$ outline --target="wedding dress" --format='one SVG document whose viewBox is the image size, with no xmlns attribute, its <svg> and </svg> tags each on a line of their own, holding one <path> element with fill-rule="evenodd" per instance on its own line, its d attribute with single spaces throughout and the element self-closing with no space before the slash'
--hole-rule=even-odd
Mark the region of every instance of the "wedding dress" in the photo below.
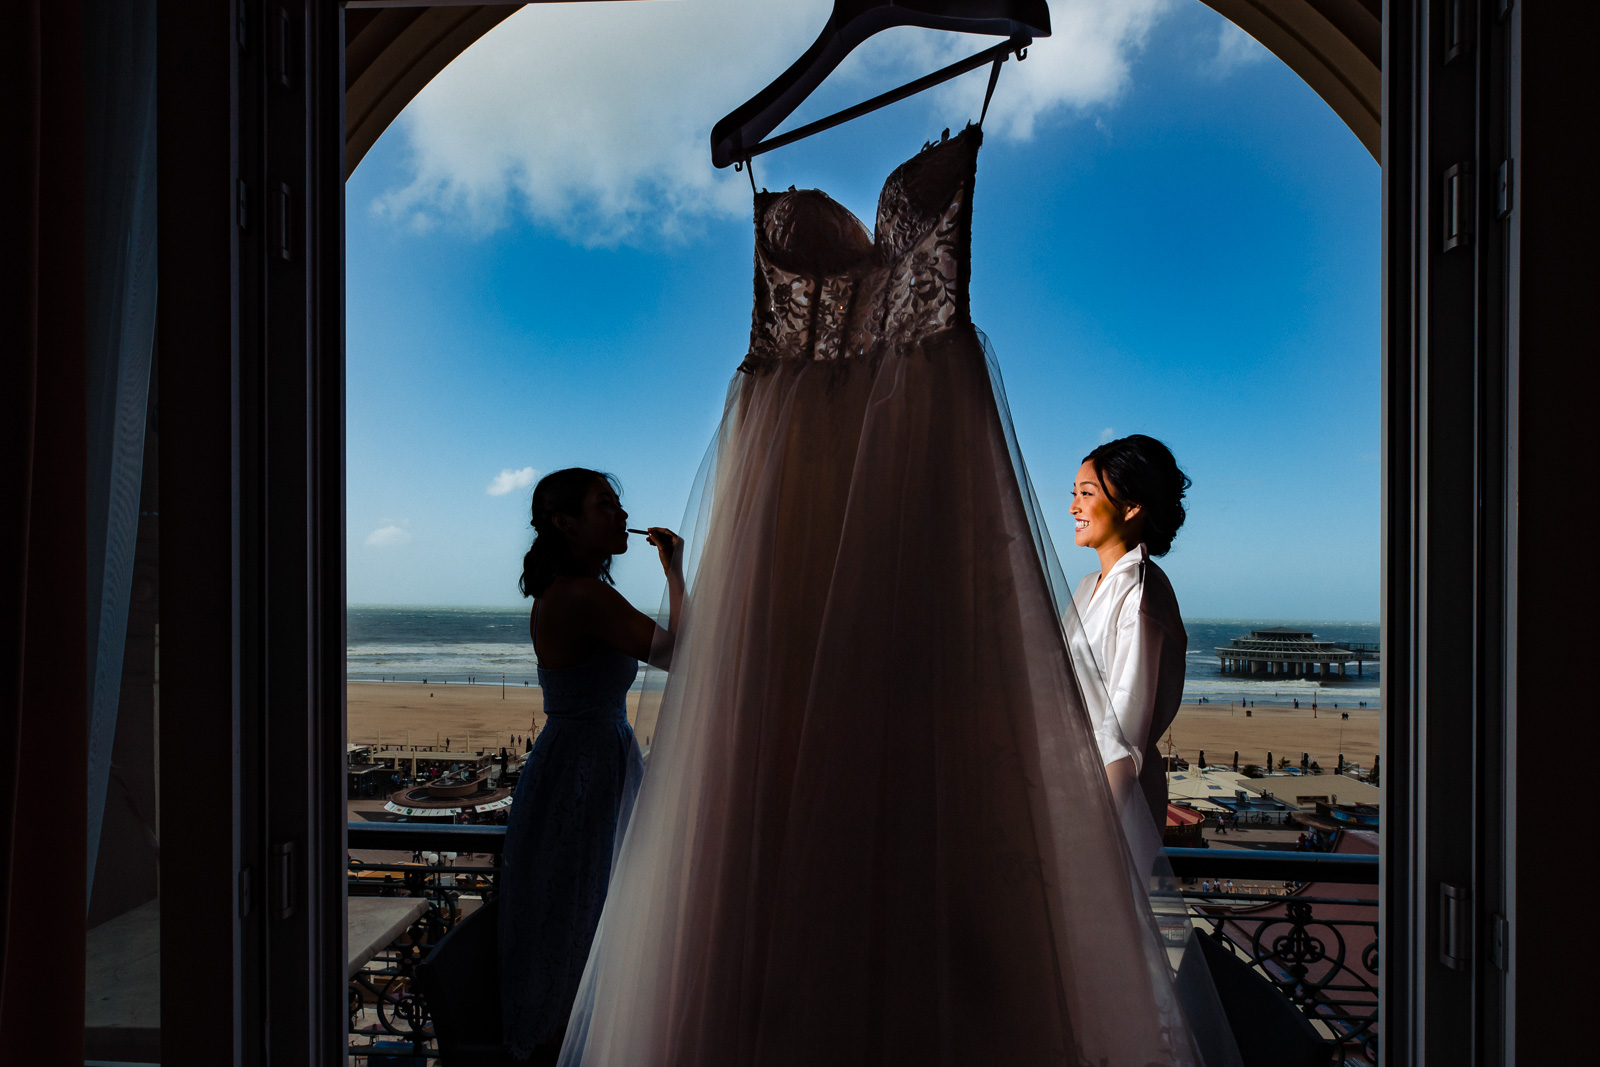
<svg viewBox="0 0 1600 1067">
<path fill-rule="evenodd" d="M 1000 384 L 968 306 L 972 190 L 981 131 L 974 127 L 929 147 L 891 174 L 880 197 L 875 235 L 821 191 L 756 194 L 755 306 L 750 352 L 729 387 L 725 415 L 702 475 L 687 596 L 642 790 L 623 843 L 562 1056 L 563 1064 L 693 1067 L 716 1065 L 1147 1065 L 1200 1063 L 1191 1026 L 1174 993 L 1173 968 L 1108 787 L 1095 732 L 1117 727 L 1081 690 L 1069 647 L 1075 615 L 1015 444 Z M 1151 823 L 1142 798 L 1135 798 L 1138 825 Z"/>
</svg>

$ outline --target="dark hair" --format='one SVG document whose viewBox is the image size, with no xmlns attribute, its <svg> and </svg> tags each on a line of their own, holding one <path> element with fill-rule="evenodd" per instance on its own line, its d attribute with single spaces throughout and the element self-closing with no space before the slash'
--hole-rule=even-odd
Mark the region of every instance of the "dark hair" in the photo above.
<svg viewBox="0 0 1600 1067">
<path fill-rule="evenodd" d="M 1153 557 L 1166 555 L 1186 517 L 1186 510 L 1181 502 L 1192 482 L 1179 468 L 1170 450 L 1162 442 L 1143 434 L 1136 434 L 1098 446 L 1083 461 L 1092 463 L 1107 497 L 1120 506 L 1139 505 L 1144 520 L 1143 539 Z"/>
<path fill-rule="evenodd" d="M 569 538 L 553 524 L 557 514 L 580 515 L 588 493 L 596 480 L 606 481 L 620 496 L 620 485 L 612 475 L 584 468 L 569 468 L 549 473 L 538 482 L 532 494 L 530 525 L 535 529 L 535 539 L 525 555 L 519 588 L 525 597 L 537 597 L 545 591 L 556 576 L 582 573 L 582 569 L 572 550 Z M 614 585 L 610 572 L 611 556 L 602 565 L 599 578 Z"/>
</svg>

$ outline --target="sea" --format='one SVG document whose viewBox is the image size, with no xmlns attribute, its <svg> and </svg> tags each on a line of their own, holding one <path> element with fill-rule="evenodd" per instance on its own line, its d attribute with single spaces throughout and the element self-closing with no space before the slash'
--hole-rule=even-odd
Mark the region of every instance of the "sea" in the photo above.
<svg viewBox="0 0 1600 1067">
<path fill-rule="evenodd" d="M 393 681 L 459 684 L 537 686 L 536 660 L 528 633 L 528 608 L 371 607 L 353 606 L 347 609 L 347 678 L 352 681 Z M 1368 661 L 1361 675 L 1327 681 L 1247 678 L 1221 673 L 1214 649 L 1256 629 L 1286 625 L 1311 630 L 1319 641 L 1373 643 L 1380 641 L 1378 623 L 1268 619 L 1185 619 L 1189 647 L 1184 683 L 1184 700 L 1280 702 L 1317 696 L 1318 702 L 1378 704 L 1381 663 Z M 658 686 L 663 681 L 659 671 L 643 671 L 635 686 Z"/>
</svg>

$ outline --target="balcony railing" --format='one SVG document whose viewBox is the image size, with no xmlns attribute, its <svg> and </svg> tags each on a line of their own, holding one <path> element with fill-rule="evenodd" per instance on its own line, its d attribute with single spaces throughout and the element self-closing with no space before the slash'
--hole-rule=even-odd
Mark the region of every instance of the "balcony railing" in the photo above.
<svg viewBox="0 0 1600 1067">
<path fill-rule="evenodd" d="M 1377 979 L 1379 966 L 1377 904 L 1358 890 L 1379 884 L 1377 856 L 1236 849 L 1166 849 L 1173 871 L 1185 885 L 1180 891 L 1187 911 L 1201 935 L 1214 938 L 1273 985 L 1334 1049 L 1334 1064 L 1377 1064 Z M 351 860 L 350 894 L 354 898 L 377 895 L 414 900 L 422 905 L 415 918 L 352 973 L 350 982 L 351 1056 L 372 1066 L 438 1058 L 427 1004 L 414 987 L 416 968 L 435 943 L 475 906 L 496 894 L 504 826 L 429 826 L 416 824 L 350 823 L 347 844 L 352 851 L 477 854 L 492 858 L 489 865 L 456 866 L 443 862 L 370 864 Z M 1228 892 L 1188 887 L 1195 880 L 1269 882 L 1277 892 Z M 1342 895 L 1308 895 L 1304 888 L 1315 885 L 1352 891 Z"/>
</svg>

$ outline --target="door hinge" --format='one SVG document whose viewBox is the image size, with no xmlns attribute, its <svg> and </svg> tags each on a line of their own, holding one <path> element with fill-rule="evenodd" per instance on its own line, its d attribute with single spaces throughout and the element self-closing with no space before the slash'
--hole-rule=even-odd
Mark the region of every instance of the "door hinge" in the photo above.
<svg viewBox="0 0 1600 1067">
<path fill-rule="evenodd" d="M 1471 243 L 1473 209 L 1472 166 L 1470 162 L 1462 162 L 1448 168 L 1443 175 L 1442 203 L 1443 213 L 1442 226 L 1443 234 L 1442 251 L 1447 252 Z"/>
<path fill-rule="evenodd" d="M 1509 923 L 1505 915 L 1496 913 L 1490 917 L 1489 945 L 1491 962 L 1501 971 L 1507 970 L 1508 958 Z"/>
<path fill-rule="evenodd" d="M 1444 42 L 1445 48 L 1444 63 L 1448 65 L 1461 58 L 1470 55 L 1473 41 L 1473 24 L 1477 0 L 1449 0 L 1445 6 L 1445 35 Z"/>
<path fill-rule="evenodd" d="M 1509 217 L 1514 205 L 1514 162 L 1510 159 L 1505 159 L 1498 168 L 1497 194 L 1497 217 L 1503 219 Z"/>
<path fill-rule="evenodd" d="M 295 898 L 294 887 L 295 847 L 292 841 L 274 844 L 269 852 L 270 872 L 270 893 L 269 916 L 274 919 L 284 919 L 293 915 Z"/>
<path fill-rule="evenodd" d="M 280 183 L 278 194 L 278 205 L 277 209 L 278 221 L 278 239 L 280 258 L 285 261 L 293 261 L 293 247 L 291 241 L 291 235 L 293 231 L 293 193 L 288 183 Z"/>
<path fill-rule="evenodd" d="M 1440 882 L 1439 887 L 1439 961 L 1443 966 L 1455 970 L 1466 970 L 1470 959 L 1471 907 L 1469 891 L 1466 887 Z"/>
<path fill-rule="evenodd" d="M 290 13 L 286 8 L 280 7 L 278 11 L 278 20 L 277 61 L 280 86 L 285 89 L 293 89 L 294 59 L 296 41 Z"/>
<path fill-rule="evenodd" d="M 238 914 L 240 918 L 248 917 L 252 907 L 252 891 L 251 869 L 247 867 L 237 871 L 237 882 Z"/>
</svg>

